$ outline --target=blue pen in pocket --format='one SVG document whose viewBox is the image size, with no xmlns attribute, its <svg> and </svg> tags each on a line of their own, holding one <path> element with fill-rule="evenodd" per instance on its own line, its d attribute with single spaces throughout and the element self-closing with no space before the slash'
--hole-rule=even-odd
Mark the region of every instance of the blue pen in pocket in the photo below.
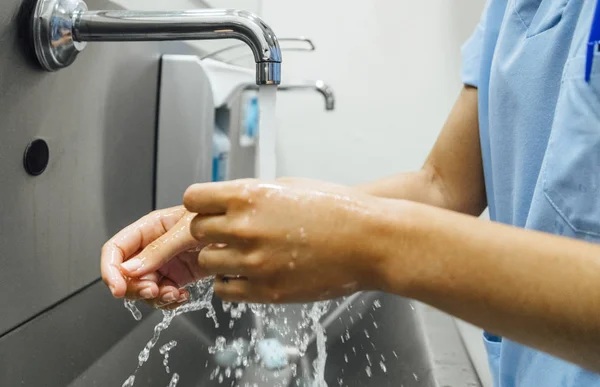
<svg viewBox="0 0 600 387">
<path fill-rule="evenodd" d="M 586 62 L 585 77 L 586 82 L 589 82 L 591 77 L 591 73 L 594 56 L 594 52 L 596 47 L 600 42 L 600 1 L 597 1 L 588 42 Z"/>
</svg>

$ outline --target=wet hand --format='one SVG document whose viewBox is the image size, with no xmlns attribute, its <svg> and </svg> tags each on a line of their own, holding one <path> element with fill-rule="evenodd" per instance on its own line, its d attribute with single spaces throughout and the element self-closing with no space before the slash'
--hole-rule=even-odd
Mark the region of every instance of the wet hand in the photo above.
<svg viewBox="0 0 600 387">
<path fill-rule="evenodd" d="M 363 247 L 369 241 L 364 239 L 371 220 L 379 210 L 375 198 L 340 186 L 306 180 L 284 179 L 270 184 L 252 180 L 193 185 L 185 193 L 184 204 L 188 210 L 199 214 L 191 223 L 191 235 L 197 239 L 210 243 L 198 256 L 199 266 L 209 274 L 216 275 L 215 293 L 225 300 L 270 303 L 307 302 L 337 297 L 361 290 L 377 288 L 378 260 L 368 255 Z"/>
<path fill-rule="evenodd" d="M 171 308 L 178 306 L 186 301 L 188 295 L 182 287 L 207 275 L 197 264 L 197 253 L 204 245 L 190 235 L 190 223 L 194 216 L 180 206 L 150 213 L 124 229 L 108 241 L 102 248 L 101 261 L 102 278 L 116 298 L 143 299 L 153 306 Z"/>
</svg>

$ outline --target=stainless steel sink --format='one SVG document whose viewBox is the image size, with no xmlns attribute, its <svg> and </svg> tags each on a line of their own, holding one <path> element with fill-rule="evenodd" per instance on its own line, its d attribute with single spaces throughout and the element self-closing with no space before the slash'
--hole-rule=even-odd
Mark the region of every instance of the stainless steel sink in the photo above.
<svg viewBox="0 0 600 387">
<path fill-rule="evenodd" d="M 330 310 L 321 320 L 327 327 L 327 359 L 325 376 L 329 386 L 393 386 L 416 387 L 480 386 L 477 378 L 451 318 L 429 307 L 401 298 L 380 293 L 362 293 L 345 300 L 334 301 Z M 76 295 L 36 318 L 0 338 L 0 386 L 119 386 L 136 368 L 138 354 L 152 335 L 154 326 L 162 319 L 161 313 L 142 307 L 145 318 L 137 323 L 120 302 L 112 299 L 102 283 L 97 282 Z M 163 334 L 148 361 L 138 372 L 135 385 L 144 387 L 167 386 L 171 376 L 166 374 L 158 347 L 174 339 L 179 343 L 170 353 L 170 370 L 180 375 L 179 387 L 194 386 L 300 386 L 312 372 L 312 362 L 316 356 L 316 346 L 313 339 L 304 356 L 291 361 L 297 371 L 295 377 L 289 367 L 271 372 L 252 360 L 240 379 L 236 379 L 234 369 L 228 378 L 223 367 L 217 375 L 215 358 L 208 350 L 218 336 L 223 336 L 229 341 L 235 338 L 250 338 L 250 333 L 257 325 L 257 319 L 249 312 L 234 320 L 233 327 L 229 328 L 231 317 L 223 309 L 220 301 L 214 300 L 219 327 L 201 311 L 178 316 Z M 282 321 L 286 318 L 292 329 L 281 334 L 266 330 L 265 335 L 279 339 L 284 345 L 293 346 L 293 337 L 301 332 L 295 329 L 301 306 L 292 304 L 274 317 Z"/>
</svg>

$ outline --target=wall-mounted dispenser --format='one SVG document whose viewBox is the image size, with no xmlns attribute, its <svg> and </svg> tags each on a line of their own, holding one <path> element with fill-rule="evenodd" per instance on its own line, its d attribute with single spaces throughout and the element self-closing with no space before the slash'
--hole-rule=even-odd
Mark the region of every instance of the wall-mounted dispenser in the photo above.
<svg viewBox="0 0 600 387">
<path fill-rule="evenodd" d="M 212 181 L 217 182 L 229 180 L 229 161 L 231 146 L 229 138 L 227 134 L 215 124 L 212 142 Z"/>
<path fill-rule="evenodd" d="M 165 55 L 162 57 L 157 136 L 157 148 L 155 194 L 155 208 L 165 208 L 181 204 L 183 193 L 192 183 L 212 181 L 212 140 L 215 115 L 213 95 L 211 85 L 201 62 L 196 55 Z"/>
</svg>

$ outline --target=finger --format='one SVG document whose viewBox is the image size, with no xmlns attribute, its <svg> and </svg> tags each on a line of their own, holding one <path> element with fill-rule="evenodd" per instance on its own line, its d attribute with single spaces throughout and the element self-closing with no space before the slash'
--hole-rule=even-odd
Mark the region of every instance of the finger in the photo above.
<svg viewBox="0 0 600 387">
<path fill-rule="evenodd" d="M 238 249 L 227 246 L 221 247 L 214 245 L 209 245 L 198 254 L 198 266 L 204 271 L 210 275 L 224 274 L 229 275 L 247 275 L 251 274 L 257 265 L 253 262 L 254 258 L 248 257 Z"/>
<path fill-rule="evenodd" d="M 144 281 L 132 280 L 127 285 L 127 290 L 125 296 L 128 299 L 134 300 L 143 299 L 151 299 L 156 298 L 159 294 L 159 288 L 157 283 L 153 281 L 143 280 Z"/>
<path fill-rule="evenodd" d="M 158 283 L 161 277 L 158 272 L 154 272 L 137 279 L 129 279 L 127 285 L 127 289 L 125 297 L 129 299 L 139 299 L 143 300 L 152 299 L 158 296 L 159 292 Z"/>
<path fill-rule="evenodd" d="M 163 276 L 168 278 L 174 282 L 180 288 L 185 286 L 207 276 L 207 274 L 197 265 L 198 252 L 185 252 L 178 255 L 176 260 L 172 260 L 161 267 L 159 271 Z"/>
<path fill-rule="evenodd" d="M 176 309 L 181 306 L 188 302 L 187 301 L 186 299 L 185 301 L 172 303 L 164 306 L 160 307 L 160 309 L 167 310 L 172 310 Z"/>
<path fill-rule="evenodd" d="M 110 241 L 102 247 L 101 260 L 101 269 L 102 279 L 109 288 L 114 297 L 120 298 L 124 296 L 127 288 L 127 283 L 119 268 L 125 257 L 123 250 L 114 241 Z"/>
<path fill-rule="evenodd" d="M 184 300 L 172 303 L 166 304 L 161 303 L 156 300 L 145 300 L 143 301 L 151 307 L 157 309 L 168 310 L 172 310 L 177 308 L 187 303 L 189 299 L 184 299 Z"/>
<path fill-rule="evenodd" d="M 191 235 L 189 224 L 194 214 L 188 214 L 180 219 L 180 221 L 167 231 L 147 245 L 138 256 L 127 261 L 120 265 L 122 272 L 128 276 L 136 278 L 158 270 L 162 266 L 180 253 L 188 250 L 198 245 L 198 241 Z"/>
<path fill-rule="evenodd" d="M 180 289 L 176 283 L 167 278 L 163 278 L 159 284 L 159 294 L 155 301 L 154 306 L 158 308 L 164 308 L 167 306 L 178 303 L 182 303 L 188 301 L 189 295 L 185 289 Z"/>
<path fill-rule="evenodd" d="M 164 233 L 164 230 L 169 228 L 185 213 L 185 209 L 181 206 L 151 213 L 125 228 L 118 233 L 103 246 L 101 256 L 101 271 L 103 279 L 115 297 L 123 297 L 127 289 L 127 282 L 120 269 L 120 265 L 128 258 L 147 245 L 150 241 L 155 239 Z"/>
<path fill-rule="evenodd" d="M 228 204 L 231 200 L 236 198 L 252 180 L 235 180 L 237 181 L 196 184 L 189 187 L 184 194 L 184 206 L 191 212 L 202 214 L 221 214 L 227 212 Z"/>
<path fill-rule="evenodd" d="M 215 295 L 224 301 L 240 303 L 243 302 L 264 302 L 263 296 L 260 298 L 256 288 L 250 280 L 244 278 L 232 279 L 225 276 L 220 276 L 215 279 L 214 288 Z"/>
<path fill-rule="evenodd" d="M 222 239 L 230 239 L 232 238 L 230 230 L 231 228 L 229 219 L 223 215 L 212 215 L 208 216 L 204 215 L 198 215 L 190 222 L 190 232 L 192 236 L 198 240 L 202 240 L 208 243 L 227 243 Z"/>
</svg>

